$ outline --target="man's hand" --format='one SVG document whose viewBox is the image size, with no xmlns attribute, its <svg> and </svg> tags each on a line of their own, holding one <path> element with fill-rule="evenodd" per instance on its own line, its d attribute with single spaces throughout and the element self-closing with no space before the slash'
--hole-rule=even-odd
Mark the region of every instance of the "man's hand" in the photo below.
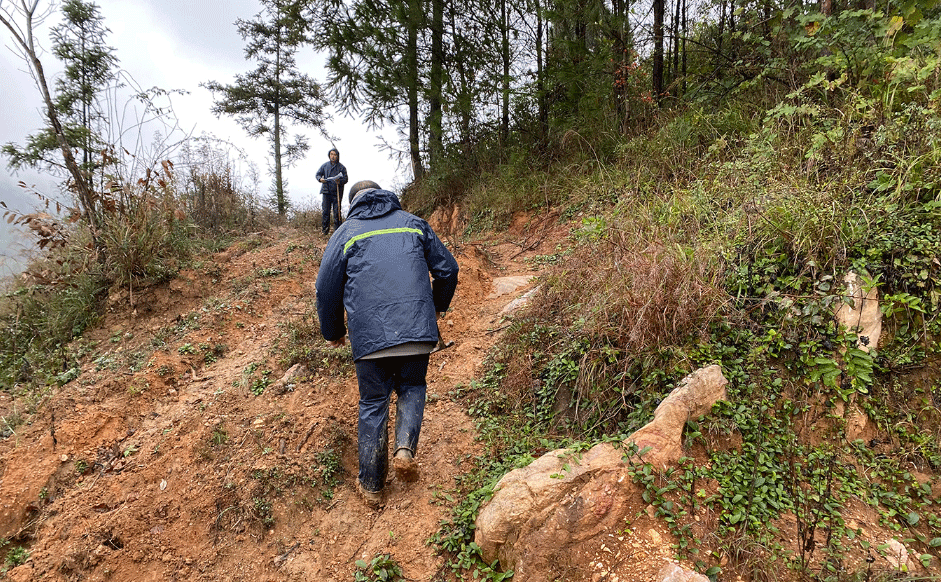
<svg viewBox="0 0 941 582">
<path fill-rule="evenodd" d="M 323 183 L 325 182 L 324 178 L 320 178 L 319 181 L 319 182 Z"/>
<path fill-rule="evenodd" d="M 328 341 L 328 344 L 332 347 L 336 348 L 340 348 L 344 346 L 346 342 L 345 340 L 346 340 L 345 336 L 335 341 Z"/>
</svg>

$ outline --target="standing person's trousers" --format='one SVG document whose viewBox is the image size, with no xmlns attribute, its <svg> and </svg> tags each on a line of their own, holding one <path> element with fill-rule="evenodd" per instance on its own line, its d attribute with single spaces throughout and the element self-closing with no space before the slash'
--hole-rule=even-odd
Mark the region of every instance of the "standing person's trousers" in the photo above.
<svg viewBox="0 0 941 582">
<path fill-rule="evenodd" d="M 390 397 L 393 392 L 397 394 L 395 437 L 395 450 L 406 448 L 415 454 L 421 426 L 426 398 L 426 377 L 429 359 L 428 354 L 370 359 L 361 359 L 355 362 L 360 394 L 358 429 L 359 480 L 365 489 L 375 492 L 383 489 L 388 471 L 388 422 Z"/>
<path fill-rule="evenodd" d="M 340 215 L 340 209 L 338 195 L 334 194 L 322 194 L 322 234 L 328 234 L 330 230 L 330 223 L 331 209 L 334 217 L 334 231 L 341 224 Z"/>
</svg>

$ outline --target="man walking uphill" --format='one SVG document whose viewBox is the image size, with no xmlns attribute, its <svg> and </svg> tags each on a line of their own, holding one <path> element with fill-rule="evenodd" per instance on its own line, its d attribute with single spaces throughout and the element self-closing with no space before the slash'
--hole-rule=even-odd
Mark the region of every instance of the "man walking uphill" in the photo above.
<svg viewBox="0 0 941 582">
<path fill-rule="evenodd" d="M 315 176 L 322 185 L 321 189 L 322 201 L 322 234 L 329 235 L 331 210 L 334 217 L 334 230 L 340 226 L 340 200 L 343 194 L 344 186 L 348 181 L 347 169 L 339 162 L 339 151 L 333 147 L 328 153 L 329 160 L 320 167 Z"/>
<path fill-rule="evenodd" d="M 349 334 L 360 394 L 358 426 L 359 490 L 367 504 L 379 508 L 388 469 L 388 428 L 389 404 L 392 391 L 397 395 L 393 461 L 398 479 L 411 482 L 419 477 L 415 455 L 425 406 L 426 378 L 429 356 L 439 338 L 436 315 L 447 310 L 455 292 L 459 269 L 455 259 L 424 220 L 402 210 L 396 194 L 380 189 L 376 182 L 362 181 L 353 185 L 350 193 L 353 198 L 347 218 L 327 244 L 316 282 L 318 314 L 323 337 L 336 348 L 345 343 L 344 307 L 347 315 Z"/>
</svg>

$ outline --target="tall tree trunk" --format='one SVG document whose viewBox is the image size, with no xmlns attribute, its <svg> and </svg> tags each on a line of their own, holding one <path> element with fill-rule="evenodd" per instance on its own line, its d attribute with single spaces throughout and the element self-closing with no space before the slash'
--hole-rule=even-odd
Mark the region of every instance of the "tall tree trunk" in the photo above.
<svg viewBox="0 0 941 582">
<path fill-rule="evenodd" d="M 96 206 L 96 197 L 89 181 L 77 162 L 67 141 L 53 100 L 46 80 L 43 67 L 36 50 L 33 32 L 34 26 L 33 19 L 37 4 L 28 5 L 24 3 L 22 7 L 26 25 L 21 29 L 10 19 L 0 14 L 0 21 L 10 32 L 23 53 L 34 75 L 34 79 L 41 94 L 46 111 L 46 117 L 63 157 L 64 163 L 72 179 L 72 186 L 76 194 L 83 219 L 87 222 L 96 251 L 104 250 L 100 240 L 99 223 Z M 106 258 L 100 251 L 97 259 L 103 262 Z"/>
<path fill-rule="evenodd" d="M 721 55 L 723 45 L 724 31 L 726 19 L 726 10 L 729 0 L 721 0 L 720 15 L 718 26 L 717 43 L 716 51 L 718 55 Z"/>
<path fill-rule="evenodd" d="M 89 118 L 89 107 L 88 96 L 83 94 L 81 101 L 81 124 L 90 135 Z M 83 139 L 83 169 L 87 171 L 90 165 L 90 149 L 89 136 L 87 133 Z M 82 30 L 80 51 L 81 50 L 83 61 L 86 57 L 86 48 L 85 44 L 86 38 L 83 30 Z M 87 72 L 84 67 L 81 70 L 81 87 L 88 87 Z"/>
<path fill-rule="evenodd" d="M 680 95 L 685 96 L 687 92 L 687 39 L 688 35 L 687 20 L 687 0 L 682 0 L 682 6 L 682 70 L 681 72 L 682 82 L 680 90 Z"/>
<path fill-rule="evenodd" d="M 622 133 L 627 131 L 628 107 L 627 86 L 629 68 L 633 60 L 629 38 L 629 33 L 625 24 L 627 20 L 628 0 L 612 0 L 612 16 L 613 24 L 611 33 L 614 53 L 613 60 L 614 67 L 613 76 L 614 96 L 617 114 L 620 121 Z"/>
<path fill-rule="evenodd" d="M 464 54 L 465 46 L 463 35 L 457 30 L 455 2 L 451 2 L 448 6 L 449 13 L 449 25 L 454 41 L 454 61 L 457 72 L 457 86 L 456 107 L 462 152 L 466 155 L 470 154 L 472 112 L 470 92 L 469 72 Z"/>
<path fill-rule="evenodd" d="M 771 25 L 770 27 L 771 20 L 772 8 L 770 0 L 763 0 L 763 7 L 762 30 L 766 39 L 770 42 L 771 40 Z"/>
<path fill-rule="evenodd" d="M 409 0 L 409 21 L 408 25 L 406 53 L 405 57 L 407 70 L 407 95 L 409 122 L 409 148 L 414 181 L 420 181 L 424 176 L 425 171 L 421 157 L 419 127 L 419 111 L 418 88 L 419 76 L 418 72 L 419 62 L 417 39 L 421 15 L 421 0 Z"/>
<path fill-rule="evenodd" d="M 286 213 L 286 208 L 284 192 L 281 144 L 281 133 L 280 108 L 276 108 L 274 114 L 273 147 L 273 152 L 275 163 L 275 190 L 276 204 L 279 215 L 283 217 Z"/>
<path fill-rule="evenodd" d="M 281 89 L 281 57 L 280 34 L 279 35 L 275 64 L 276 70 L 276 105 L 274 108 L 274 131 L 273 140 L 275 164 L 275 188 L 276 204 L 279 216 L 284 217 L 287 210 L 284 191 L 282 154 L 281 139 L 281 121 L 280 117 L 281 109 L 280 95 Z"/>
<path fill-rule="evenodd" d="M 502 85 L 502 111 L 500 129 L 500 138 L 502 147 L 506 148 L 509 134 L 509 123 L 510 75 L 509 12 L 507 6 L 507 0 L 500 0 L 501 33 Z"/>
<path fill-rule="evenodd" d="M 444 0 L 432 0 L 431 47 L 430 89 L 429 104 L 430 111 L 429 120 L 430 137 L 429 142 L 429 166 L 432 171 L 436 170 L 443 154 L 443 148 L 442 97 L 444 81 L 443 55 Z"/>
<path fill-rule="evenodd" d="M 674 87 L 673 91 L 675 92 L 675 82 L 679 75 L 679 20 L 680 0 L 674 0 L 675 4 L 675 8 L 671 17 L 671 21 L 670 31 L 671 35 L 670 42 L 670 48 L 671 64 L 670 71 L 667 77 L 669 81 L 668 86 Z"/>
<path fill-rule="evenodd" d="M 538 113 L 538 137 L 541 143 L 547 138 L 548 118 L 547 97 L 545 93 L 545 78 L 543 46 L 543 18 L 541 0 L 535 0 L 536 22 L 536 37 L 535 41 L 536 47 L 537 75 L 536 82 Z"/>
<path fill-rule="evenodd" d="M 652 90 L 654 94 L 654 98 L 659 102 L 663 93 L 664 85 L 664 24 L 665 0 L 653 0 L 653 11 L 654 19 L 653 23 L 654 45 L 652 68 Z"/>
</svg>

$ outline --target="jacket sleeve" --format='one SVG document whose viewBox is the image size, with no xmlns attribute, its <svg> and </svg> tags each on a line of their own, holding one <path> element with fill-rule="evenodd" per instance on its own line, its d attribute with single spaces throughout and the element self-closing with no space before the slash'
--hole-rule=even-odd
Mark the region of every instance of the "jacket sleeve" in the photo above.
<svg viewBox="0 0 941 582">
<path fill-rule="evenodd" d="M 457 286 L 459 266 L 453 256 L 427 224 L 425 222 L 424 227 L 426 237 L 425 258 L 432 277 L 432 289 L 435 311 L 440 313 L 446 311 L 449 307 Z"/>
<path fill-rule="evenodd" d="M 324 178 L 324 167 L 325 166 L 321 165 L 315 175 L 315 178 L 318 183 L 323 176 Z"/>
<path fill-rule="evenodd" d="M 328 341 L 337 341 L 347 333 L 344 318 L 343 296 L 345 283 L 346 261 L 341 244 L 338 237 L 333 237 L 324 252 L 316 283 L 317 310 L 322 335 Z"/>
</svg>

